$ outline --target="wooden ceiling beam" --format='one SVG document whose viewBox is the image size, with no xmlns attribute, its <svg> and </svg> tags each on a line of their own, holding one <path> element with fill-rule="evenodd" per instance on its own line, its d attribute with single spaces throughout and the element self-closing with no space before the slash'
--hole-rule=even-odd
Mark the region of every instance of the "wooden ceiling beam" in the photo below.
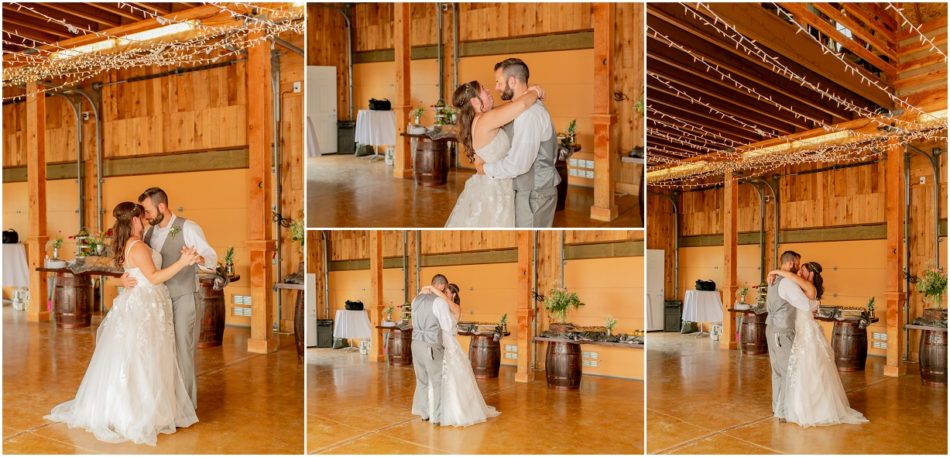
<svg viewBox="0 0 950 457">
<path fill-rule="evenodd" d="M 708 113 L 704 114 L 698 113 L 690 109 L 679 106 L 677 103 L 670 103 L 654 96 L 654 94 L 650 94 L 648 89 L 648 105 L 652 106 L 656 109 L 664 113 L 678 118 L 688 122 L 693 125 L 700 126 L 707 130 L 715 132 L 744 144 L 746 143 L 759 141 L 762 139 L 755 134 L 741 129 L 734 125 L 729 124 L 724 121 L 711 117 Z"/>
<path fill-rule="evenodd" d="M 861 97 L 889 110 L 894 109 L 894 102 L 878 89 L 867 85 L 850 73 L 836 57 L 823 52 L 821 47 L 809 39 L 798 35 L 797 28 L 775 15 L 762 9 L 758 14 L 750 14 L 750 4 L 710 3 L 708 7 L 746 37 L 770 49 L 851 91 Z M 888 86 L 887 82 L 860 68 L 857 70 L 872 80 L 877 80 Z"/>
<path fill-rule="evenodd" d="M 731 115 L 749 124 L 757 125 L 764 131 L 772 130 L 780 134 L 787 135 L 795 132 L 795 128 L 787 123 L 783 122 L 779 122 L 772 119 L 757 119 L 749 115 L 748 111 L 743 111 L 743 107 L 732 104 L 717 103 L 712 108 L 722 113 Z M 662 87 L 648 83 L 648 93 L 662 93 L 681 100 L 681 103 L 695 105 L 688 100 L 683 100 L 672 90 L 664 86 Z M 716 114 L 708 113 L 708 108 L 702 107 L 701 109 L 707 111 L 707 115 L 717 116 Z"/>
<path fill-rule="evenodd" d="M 894 24 L 890 25 L 875 14 L 864 7 L 864 4 L 856 3 L 841 3 L 840 5 L 848 15 L 862 22 L 867 27 L 895 46 L 897 42 L 897 30 Z"/>
<path fill-rule="evenodd" d="M 812 3 L 813 7 L 837 23 L 849 29 L 853 35 L 872 45 L 878 51 L 886 55 L 891 63 L 897 61 L 896 45 L 893 41 L 889 42 L 885 42 L 879 37 L 873 34 L 867 29 L 839 9 L 841 4 L 836 8 L 829 3 Z"/>
<path fill-rule="evenodd" d="M 120 16 L 132 22 L 140 21 L 146 19 L 128 10 L 119 7 L 114 3 L 107 3 L 91 2 L 87 4 L 108 13 Z"/>
<path fill-rule="evenodd" d="M 648 68 L 652 71 L 663 74 L 667 79 L 676 80 L 680 84 L 718 99 L 722 99 L 728 102 L 740 101 L 752 110 L 764 116 L 777 117 L 789 123 L 797 125 L 805 129 L 817 127 L 813 122 L 799 119 L 787 111 L 781 111 L 773 105 L 758 100 L 755 95 L 737 87 L 733 83 L 722 80 L 717 74 L 704 72 L 696 68 L 691 60 L 678 59 L 672 56 L 668 56 L 661 52 L 648 53 Z M 785 93 L 775 92 L 766 87 L 759 86 L 756 81 L 749 81 L 739 75 L 732 74 L 733 79 L 744 85 L 753 89 L 764 97 L 769 97 L 776 103 L 794 109 L 801 114 L 818 119 L 826 123 L 833 122 L 837 119 L 847 120 L 841 117 L 833 117 L 824 112 L 815 110 L 808 106 L 799 106 L 795 100 L 784 97 Z M 699 78 L 698 86 L 690 82 L 688 76 Z M 668 71 L 670 66 L 676 71 Z M 716 90 L 715 86 L 724 90 Z M 665 71 L 656 71 L 661 69 Z"/>
<path fill-rule="evenodd" d="M 790 3 L 779 4 L 791 13 L 797 21 L 803 22 L 819 30 L 820 32 L 833 39 L 839 44 L 856 55 L 882 71 L 888 77 L 888 81 L 894 81 L 896 78 L 896 69 L 893 62 L 887 62 L 852 39 L 848 38 L 833 25 L 821 18 L 802 4 Z"/>
<path fill-rule="evenodd" d="M 37 3 L 48 9 L 75 16 L 98 24 L 104 28 L 109 28 L 121 25 L 121 17 L 115 14 L 109 13 L 83 3 L 51 3 Z"/>
<path fill-rule="evenodd" d="M 658 137 L 651 135 L 647 135 L 647 144 L 649 145 L 661 147 L 670 151 L 683 154 L 676 158 L 680 159 L 704 155 L 709 152 L 706 151 L 691 149 L 681 145 L 673 143 L 663 138 Z M 668 157 L 672 157 L 671 155 L 667 155 Z"/>
<path fill-rule="evenodd" d="M 98 24 L 88 20 L 74 16 L 45 8 L 39 4 L 29 4 L 30 8 L 34 9 L 36 13 L 24 8 L 20 8 L 16 5 L 10 4 L 3 4 L 3 9 L 8 12 L 36 19 L 45 27 L 52 28 L 60 31 L 64 31 L 68 30 L 65 26 L 54 22 L 50 22 L 44 15 L 63 20 L 68 23 L 75 26 L 85 28 L 98 29 Z M 69 32 L 69 37 L 75 37 L 75 34 Z M 8 13 L 4 13 L 5 18 Z"/>
<path fill-rule="evenodd" d="M 652 5 L 647 9 L 650 13 L 648 22 L 654 29 L 680 44 L 689 42 L 691 50 L 704 56 L 708 62 L 762 85 L 795 101 L 803 106 L 808 106 L 832 116 L 834 122 L 846 121 L 852 117 L 851 113 L 830 101 L 823 100 L 816 92 L 774 72 L 770 65 L 748 55 L 703 29 L 701 25 L 693 23 L 662 10 L 659 5 Z M 871 109 L 877 108 L 873 104 L 857 96 L 841 86 L 817 74 L 786 59 L 782 59 L 782 63 L 807 80 L 829 89 L 833 92 L 859 106 Z M 654 52 L 652 46 L 648 46 L 649 52 Z M 649 21 L 654 17 L 660 21 Z"/>
<path fill-rule="evenodd" d="M 59 27 L 51 27 L 51 24 L 46 23 L 25 15 L 19 15 L 13 12 L 6 12 L 3 16 L 3 23 L 19 27 L 13 27 L 22 32 L 26 29 L 56 37 L 54 40 L 58 40 L 73 37 L 74 35 L 65 31 L 65 28 Z"/>
</svg>

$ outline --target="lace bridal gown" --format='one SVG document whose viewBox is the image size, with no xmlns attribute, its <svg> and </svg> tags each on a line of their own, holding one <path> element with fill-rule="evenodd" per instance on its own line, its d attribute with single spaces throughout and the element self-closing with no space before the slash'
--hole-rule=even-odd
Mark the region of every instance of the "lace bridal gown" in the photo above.
<svg viewBox="0 0 950 457">
<path fill-rule="evenodd" d="M 796 310 L 795 335 L 790 355 L 784 390 L 787 421 L 806 427 L 841 424 L 861 424 L 869 422 L 861 413 L 851 408 L 834 360 L 834 353 L 812 313 L 818 306 L 818 301 L 811 301 L 811 311 Z"/>
<path fill-rule="evenodd" d="M 65 423 L 71 427 L 80 427 L 92 433 L 101 441 L 116 443 L 127 441 L 155 446 L 158 433 L 172 434 L 179 427 L 188 427 L 198 421 L 190 398 L 185 389 L 176 356 L 171 300 L 165 284 L 152 285 L 138 268 L 125 268 L 126 272 L 138 281 L 134 288 L 126 290 L 115 299 L 111 309 L 98 327 L 95 349 L 75 398 L 56 406 L 45 419 Z M 161 264 L 160 253 L 152 250 L 152 260 L 158 269 Z"/>
<path fill-rule="evenodd" d="M 515 212 L 513 182 L 511 178 L 502 178 L 498 179 L 483 175 L 475 174 L 467 180 L 463 189 L 445 225 L 447 227 L 489 228 L 494 227 L 515 227 Z M 487 163 L 495 162 L 505 158 L 510 148 L 510 139 L 503 129 L 499 129 L 497 135 L 487 144 L 475 152 Z"/>
<path fill-rule="evenodd" d="M 441 425 L 448 426 L 467 426 L 486 421 L 489 417 L 495 417 L 501 414 L 495 408 L 486 404 L 476 382 L 469 358 L 456 339 L 454 332 L 443 331 L 442 338 L 444 348 L 443 365 L 442 408 L 442 418 Z M 457 322 L 453 317 L 452 327 L 456 328 Z"/>
</svg>

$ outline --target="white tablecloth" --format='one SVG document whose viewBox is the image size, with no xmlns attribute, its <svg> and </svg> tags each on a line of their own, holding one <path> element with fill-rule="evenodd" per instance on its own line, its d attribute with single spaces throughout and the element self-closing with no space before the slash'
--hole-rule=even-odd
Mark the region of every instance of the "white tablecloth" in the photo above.
<svg viewBox="0 0 950 457">
<path fill-rule="evenodd" d="M 337 310 L 336 315 L 336 321 L 334 327 L 334 338 L 359 339 L 371 339 L 372 335 L 372 327 L 366 310 L 360 311 Z"/>
<path fill-rule="evenodd" d="M 723 316 L 721 297 L 719 291 L 700 291 L 691 289 L 686 291 L 684 303 L 683 320 L 691 322 L 722 322 Z"/>
<path fill-rule="evenodd" d="M 29 287 L 29 272 L 24 244 L 19 243 L 14 244 L 3 244 L 3 264 L 2 285 L 5 287 Z"/>
<path fill-rule="evenodd" d="M 355 128 L 355 141 L 360 144 L 377 146 L 386 145 L 396 145 L 395 135 L 396 131 L 395 124 L 395 115 L 393 111 L 359 110 Z"/>
</svg>

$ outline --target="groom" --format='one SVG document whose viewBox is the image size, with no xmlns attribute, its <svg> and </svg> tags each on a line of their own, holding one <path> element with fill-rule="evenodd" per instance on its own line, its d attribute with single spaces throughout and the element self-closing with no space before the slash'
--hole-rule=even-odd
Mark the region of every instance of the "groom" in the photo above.
<svg viewBox="0 0 950 457">
<path fill-rule="evenodd" d="M 137 199 L 144 208 L 146 219 L 151 226 L 145 232 L 143 241 L 153 249 L 160 252 L 162 257 L 162 270 L 175 263 L 185 248 L 195 249 L 199 255 L 196 264 L 184 268 L 165 283 L 172 299 L 177 359 L 187 391 L 195 408 L 197 409 L 197 392 L 194 357 L 200 332 L 198 321 L 203 313 L 196 295 L 198 288 L 197 267 L 198 263 L 213 270 L 217 264 L 217 255 L 206 240 L 202 230 L 195 222 L 177 216 L 169 210 L 167 194 L 157 186 L 145 190 Z M 123 285 L 128 288 L 135 287 L 135 279 L 123 277 Z"/>
<path fill-rule="evenodd" d="M 772 370 L 772 405 L 773 415 L 779 418 L 780 422 L 785 422 L 786 413 L 784 399 L 784 379 L 787 373 L 791 349 L 795 338 L 795 308 L 810 311 L 808 298 L 797 284 L 792 281 L 784 281 L 782 277 L 778 276 L 769 284 L 766 297 L 768 316 L 766 320 L 766 332 L 769 354 L 769 359 Z M 780 257 L 781 270 L 791 272 L 798 272 L 801 260 L 801 255 L 793 251 L 784 251 Z"/>
<path fill-rule="evenodd" d="M 452 325 L 448 303 L 437 295 L 429 293 L 421 293 L 411 302 L 412 336 L 411 350 L 416 379 L 416 386 L 413 398 L 412 414 L 421 416 L 423 421 L 431 420 L 433 424 L 440 425 L 442 409 L 441 401 L 442 371 L 444 348 L 442 344 L 442 330 L 451 331 Z M 443 274 L 436 274 L 431 281 L 432 286 L 444 293 L 449 282 Z"/>
<path fill-rule="evenodd" d="M 560 179 L 555 167 L 556 157 L 556 134 L 549 114 L 540 100 L 503 128 L 511 139 L 509 154 L 502 160 L 487 164 L 476 155 L 475 164 L 478 173 L 495 178 L 514 178 L 513 185 L 515 196 L 515 226 L 520 227 L 552 227 L 558 199 L 557 189 Z M 510 101 L 528 91 L 529 68 L 521 59 L 510 58 L 495 64 L 496 90 L 500 92 L 502 100 Z"/>
</svg>

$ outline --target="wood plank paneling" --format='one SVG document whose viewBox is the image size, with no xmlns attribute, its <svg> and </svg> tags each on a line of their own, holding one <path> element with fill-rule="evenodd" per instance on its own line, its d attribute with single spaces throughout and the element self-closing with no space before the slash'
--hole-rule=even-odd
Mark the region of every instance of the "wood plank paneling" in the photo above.
<svg viewBox="0 0 950 457">
<path fill-rule="evenodd" d="M 343 14 L 331 8 L 338 8 L 340 4 L 307 4 L 307 30 L 306 57 L 308 66 L 329 66 L 336 67 L 337 105 L 338 120 L 355 120 L 350 118 L 348 108 L 349 104 L 348 79 L 347 30 Z"/>
</svg>

